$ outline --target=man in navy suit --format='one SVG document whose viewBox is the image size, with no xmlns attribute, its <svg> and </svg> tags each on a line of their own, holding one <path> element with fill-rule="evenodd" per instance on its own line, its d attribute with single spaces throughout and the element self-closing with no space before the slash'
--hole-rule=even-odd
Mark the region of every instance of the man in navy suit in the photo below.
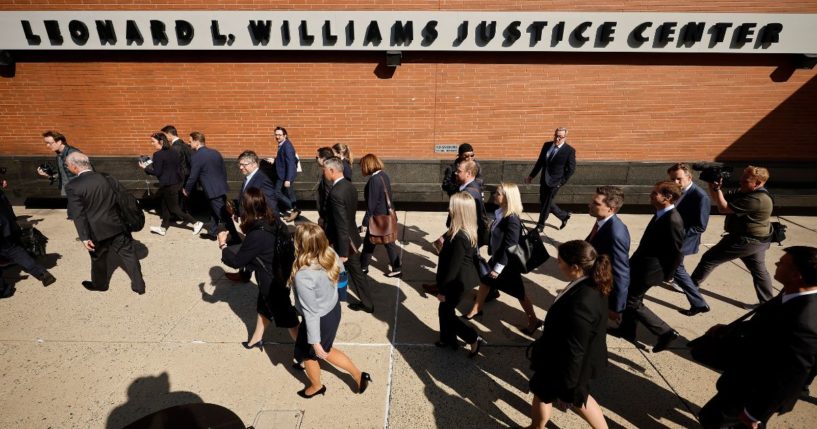
<svg viewBox="0 0 817 429">
<path fill-rule="evenodd" d="M 674 182 L 667 181 L 657 183 L 650 195 L 651 204 L 656 210 L 656 214 L 649 223 L 635 252 L 630 260 L 630 283 L 626 307 L 620 326 L 614 333 L 635 343 L 637 322 L 644 324 L 658 339 L 652 350 L 655 353 L 664 350 L 681 335 L 644 305 L 643 301 L 646 294 L 652 286 L 672 279 L 677 268 L 683 259 L 682 248 L 684 236 L 683 222 L 674 205 L 680 194 L 680 186 Z"/>
<path fill-rule="evenodd" d="M 624 202 L 623 190 L 619 187 L 611 186 L 597 187 L 595 196 L 589 205 L 589 214 L 596 219 L 593 228 L 585 241 L 589 242 L 596 250 L 598 254 L 605 254 L 610 258 L 613 276 L 613 288 L 608 298 L 609 319 L 619 323 L 625 308 L 630 279 L 629 252 L 631 241 L 629 232 L 627 227 L 617 215 Z"/>
<path fill-rule="evenodd" d="M 217 151 L 206 147 L 203 133 L 195 131 L 190 134 L 192 147 L 194 151 L 191 161 L 191 172 L 183 190 L 184 196 L 189 196 L 197 182 L 200 183 L 210 203 L 211 211 L 211 222 L 206 226 L 209 238 L 215 239 L 215 235 L 219 225 L 224 225 L 230 233 L 230 240 L 235 242 L 240 240 L 232 220 L 226 210 L 226 195 L 229 190 L 226 177 L 226 169 L 222 155 Z"/>
<path fill-rule="evenodd" d="M 284 219 L 288 221 L 294 221 L 301 212 L 296 207 L 296 197 L 294 189 L 294 183 L 297 172 L 297 157 L 294 147 L 288 138 L 287 130 L 282 127 L 276 127 L 274 133 L 275 138 L 278 143 L 276 156 L 274 160 L 274 164 L 276 176 L 274 179 L 274 185 L 279 194 L 278 202 L 280 206 L 285 212 L 286 216 Z"/>
<path fill-rule="evenodd" d="M 262 192 L 266 200 L 267 206 L 273 213 L 278 214 L 277 203 L 277 193 L 270 179 L 259 168 L 259 159 L 257 155 L 254 151 L 247 150 L 241 153 L 238 158 L 239 169 L 245 178 L 241 186 L 236 206 L 237 212 L 233 213 L 235 221 L 245 216 L 245 211 L 242 202 L 246 189 L 257 188 Z M 249 282 L 252 273 L 243 269 L 236 273 L 226 273 L 224 277 L 236 282 Z"/>
<path fill-rule="evenodd" d="M 782 284 L 782 293 L 759 307 L 751 319 L 740 323 L 739 330 L 743 339 L 731 354 L 731 361 L 717 382 L 717 393 L 701 410 L 699 416 L 701 425 L 705 428 L 735 427 L 739 425 L 751 428 L 765 427 L 770 417 L 775 413 L 783 414 L 792 410 L 803 390 L 812 381 L 817 365 L 817 300 L 817 248 L 809 246 L 795 246 L 783 249 L 785 253 L 778 262 L 774 278 Z"/>
<path fill-rule="evenodd" d="M 682 251 L 684 256 L 695 254 L 699 251 L 702 233 L 706 230 L 711 208 L 711 201 L 707 193 L 693 182 L 690 167 L 684 163 L 676 163 L 667 170 L 670 179 L 682 187 L 681 196 L 676 204 L 676 208 L 684 223 L 684 240 Z M 687 297 L 691 307 L 687 310 L 679 310 L 683 315 L 692 316 L 710 311 L 710 307 L 703 298 L 698 287 L 691 279 L 682 262 L 678 267 L 674 276 L 675 283 Z"/>
<path fill-rule="evenodd" d="M 565 227 L 571 215 L 555 204 L 555 199 L 559 190 L 570 178 L 574 174 L 576 166 L 576 158 L 575 149 L 566 142 L 567 129 L 560 127 L 555 130 L 553 141 L 547 142 L 543 145 L 538 159 L 529 175 L 525 179 L 525 183 L 530 183 L 537 174 L 542 170 L 540 178 L 540 213 L 537 225 L 537 230 L 542 232 L 547 218 L 551 212 L 561 221 L 560 230 Z"/>
</svg>

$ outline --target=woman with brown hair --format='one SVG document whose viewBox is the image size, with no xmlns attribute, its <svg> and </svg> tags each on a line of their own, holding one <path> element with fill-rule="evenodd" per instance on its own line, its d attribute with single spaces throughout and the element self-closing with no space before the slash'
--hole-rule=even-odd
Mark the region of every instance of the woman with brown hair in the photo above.
<svg viewBox="0 0 817 429">
<path fill-rule="evenodd" d="M 364 188 L 364 195 L 366 203 L 366 211 L 359 231 L 365 234 L 361 256 L 361 267 L 364 273 L 368 273 L 369 263 L 375 248 L 375 244 L 371 242 L 371 235 L 368 228 L 372 217 L 378 215 L 389 215 L 389 209 L 394 209 L 391 202 L 392 194 L 390 178 L 383 170 L 385 165 L 375 154 L 368 154 L 360 159 L 361 174 L 365 177 L 370 177 Z M 384 244 L 388 256 L 391 269 L 386 273 L 386 277 L 401 277 L 401 265 L 400 248 L 393 242 Z"/>
<path fill-rule="evenodd" d="M 330 246 L 323 229 L 316 224 L 304 223 L 297 227 L 295 235 L 295 244 L 296 256 L 289 282 L 295 290 L 295 303 L 304 320 L 298 331 L 294 352 L 295 361 L 302 362 L 311 385 L 297 392 L 299 396 L 308 399 L 326 393 L 326 386 L 321 383 L 321 377 L 319 360 L 325 360 L 349 373 L 354 379 L 357 385 L 357 393 L 362 394 L 372 380 L 368 373 L 360 371 L 344 352 L 333 346 L 341 318 L 341 311 L 338 298 L 338 282 L 343 266 L 338 256 Z"/>
<path fill-rule="evenodd" d="M 559 293 L 547 313 L 542 334 L 532 345 L 531 368 L 535 371 L 529 382 L 530 389 L 534 394 L 532 405 L 532 423 L 527 428 L 544 428 L 552 413 L 552 403 L 564 412 L 570 407 L 594 428 L 606 428 L 607 424 L 600 407 L 589 393 L 590 380 L 595 378 L 607 364 L 606 330 L 607 324 L 607 296 L 612 288 L 612 271 L 609 259 L 606 255 L 599 255 L 591 245 L 582 239 L 563 243 L 558 249 L 558 263 L 561 273 L 569 282 L 565 289 Z"/>
<path fill-rule="evenodd" d="M 296 311 L 292 304 L 287 286 L 289 273 L 277 272 L 280 265 L 275 263 L 277 258 L 292 259 L 292 255 L 276 254 L 277 251 L 286 251 L 286 246 L 277 245 L 279 240 L 289 242 L 290 234 L 285 224 L 269 209 L 263 191 L 253 187 L 245 190 L 241 203 L 245 214 L 239 227 L 246 236 L 240 246 L 227 246 L 229 231 L 223 231 L 218 234 L 218 242 L 222 252 L 222 262 L 233 268 L 251 267 L 254 272 L 259 289 L 257 301 L 257 323 L 253 333 L 248 341 L 241 343 L 247 349 L 258 348 L 263 351 L 263 336 L 265 329 L 273 319 L 277 327 L 288 329 L 291 337 L 295 340 L 299 323 Z"/>
<path fill-rule="evenodd" d="M 332 146 L 333 151 L 336 157 L 340 158 L 342 160 L 343 168 L 343 175 L 345 179 L 351 182 L 352 178 L 353 171 L 351 166 L 354 160 L 351 150 L 346 144 L 341 143 L 337 143 Z"/>
</svg>

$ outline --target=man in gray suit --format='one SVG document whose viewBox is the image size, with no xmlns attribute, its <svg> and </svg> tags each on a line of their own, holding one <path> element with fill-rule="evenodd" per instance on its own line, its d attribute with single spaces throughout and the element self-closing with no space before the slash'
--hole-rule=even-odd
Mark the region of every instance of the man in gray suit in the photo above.
<svg viewBox="0 0 817 429">
<path fill-rule="evenodd" d="M 121 260 L 123 267 L 131 278 L 132 290 L 141 295 L 145 293 L 145 284 L 142 276 L 140 263 L 134 249 L 133 240 L 120 217 L 117 210 L 116 187 L 122 186 L 114 179 L 109 180 L 101 174 L 93 171 L 88 157 L 80 152 L 75 152 L 66 157 L 66 166 L 76 177 L 66 185 L 69 212 L 74 214 L 74 221 L 80 240 L 89 253 L 92 263 L 91 281 L 83 281 L 82 285 L 87 289 L 93 291 L 106 291 L 113 271 L 117 265 L 109 265 L 109 252 L 113 251 Z"/>
</svg>

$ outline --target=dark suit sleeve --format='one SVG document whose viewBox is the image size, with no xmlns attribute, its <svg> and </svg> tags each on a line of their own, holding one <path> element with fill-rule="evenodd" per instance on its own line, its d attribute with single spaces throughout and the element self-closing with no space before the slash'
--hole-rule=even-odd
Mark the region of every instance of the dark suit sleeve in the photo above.
<svg viewBox="0 0 817 429">
<path fill-rule="evenodd" d="M 456 161 L 446 168 L 441 186 L 442 190 L 446 192 L 450 196 L 459 191 L 459 186 L 456 182 L 455 174 L 457 163 L 456 165 Z"/>
<path fill-rule="evenodd" d="M 532 170 L 529 175 L 531 177 L 535 177 L 539 172 L 542 168 L 546 159 L 548 145 L 546 142 L 541 149 L 539 156 Z"/>
<path fill-rule="evenodd" d="M 188 195 L 192 193 L 193 188 L 198 180 L 201 173 L 202 168 L 203 160 L 201 155 L 198 156 L 194 153 L 191 160 L 191 170 L 190 175 L 185 186 L 185 190 Z"/>
<path fill-rule="evenodd" d="M 629 252 L 630 244 L 630 239 L 629 232 L 622 223 L 622 227 L 613 231 L 613 242 L 612 251 L 610 256 L 613 274 L 613 280 L 614 288 L 612 292 L 613 296 L 611 304 L 613 311 L 620 313 L 624 311 L 626 305 L 626 301 L 630 280 Z"/>
<path fill-rule="evenodd" d="M 784 345 L 783 349 L 774 350 L 772 361 L 764 362 L 763 369 L 750 375 L 755 394 L 747 395 L 749 399 L 745 406 L 748 413 L 757 419 L 765 420 L 779 410 L 784 412 L 788 410 L 788 406 L 796 401 L 815 366 L 815 356 L 817 356 L 817 336 L 813 330 L 808 328 L 807 322 L 798 324 L 791 330 L 782 330 L 778 333 L 787 337 L 779 343 Z M 814 313 L 804 312 L 802 318 Z"/>
<path fill-rule="evenodd" d="M 159 151 L 153 153 L 152 163 L 145 168 L 145 172 L 152 175 L 159 177 L 162 175 L 164 168 L 164 157 L 159 154 Z"/>
<path fill-rule="evenodd" d="M 259 255 L 264 251 L 263 240 L 259 240 L 258 234 L 263 234 L 263 231 L 258 231 L 248 235 L 241 245 L 238 251 L 234 252 L 228 248 L 222 249 L 222 262 L 233 268 L 239 269 L 248 265 Z"/>
<path fill-rule="evenodd" d="M 74 188 L 75 182 L 69 182 L 66 186 L 67 209 L 68 213 L 72 213 L 75 226 L 81 241 L 86 241 L 90 239 L 90 226 L 82 200 Z"/>
<path fill-rule="evenodd" d="M 593 329 L 599 316 L 588 303 L 592 302 L 586 290 L 579 290 L 571 302 L 574 304 L 571 313 L 564 326 L 566 343 L 567 348 L 561 352 L 565 357 L 562 384 L 562 391 L 559 396 L 562 400 L 572 400 L 574 391 L 579 382 L 583 366 L 593 334 Z"/>
<path fill-rule="evenodd" d="M 677 268 L 683 261 L 683 257 L 682 248 L 685 234 L 684 233 L 683 222 L 675 209 L 667 215 L 673 215 L 670 219 L 670 241 L 667 245 L 667 260 L 662 265 L 664 277 L 664 281 L 672 281 L 675 272 Z"/>
<path fill-rule="evenodd" d="M 259 177 L 260 185 L 260 189 L 264 195 L 267 201 L 268 206 L 277 217 L 278 212 L 277 197 L 277 193 L 271 180 L 262 172 L 258 171 L 255 175 L 262 175 L 262 177 Z"/>
<path fill-rule="evenodd" d="M 711 201 L 709 196 L 701 189 L 697 189 L 697 193 L 699 197 L 697 204 L 698 209 L 695 223 L 687 226 L 688 231 L 686 235 L 702 234 L 706 229 L 708 225 L 709 216 L 711 208 Z"/>
<path fill-rule="evenodd" d="M 447 245 L 451 247 L 446 261 L 441 261 L 441 266 L 437 268 L 442 271 L 442 276 L 437 279 L 440 291 L 447 296 L 462 292 L 458 290 L 461 286 L 456 284 L 462 266 L 466 256 L 466 251 L 469 251 L 466 247 L 467 242 L 463 237 L 454 236 Z"/>
<path fill-rule="evenodd" d="M 345 203 L 341 194 L 341 188 L 335 192 L 331 192 L 329 198 L 329 207 L 336 231 L 337 241 L 334 245 L 336 251 L 340 257 L 348 257 L 350 246 L 350 232 L 348 229 L 348 224 L 349 220 L 346 212 Z"/>
<path fill-rule="evenodd" d="M 508 255 L 508 248 L 518 244 L 521 230 L 521 224 L 519 219 L 514 216 L 508 216 L 505 222 L 505 228 L 503 232 L 503 241 L 501 246 L 503 250 L 502 252 L 497 252 L 496 259 L 492 262 L 502 264 L 504 267 L 508 265 L 510 261 Z"/>
<path fill-rule="evenodd" d="M 370 176 L 369 180 L 364 188 L 364 196 L 366 203 L 367 210 L 365 211 L 362 223 L 363 226 L 368 227 L 370 216 L 373 215 L 377 206 L 376 195 L 379 195 L 378 187 L 380 179 L 376 180 L 376 176 Z"/>
<path fill-rule="evenodd" d="M 576 153 L 574 148 L 570 145 L 570 151 L 568 155 L 568 159 L 565 166 L 564 175 L 561 180 L 561 185 L 564 185 L 570 178 L 574 174 L 576 167 Z"/>
<path fill-rule="evenodd" d="M 286 165 L 286 176 L 283 180 L 291 182 L 295 180 L 297 171 L 297 163 L 296 154 L 293 145 L 288 140 L 288 144 L 283 144 L 284 154 L 284 158 Z"/>
</svg>

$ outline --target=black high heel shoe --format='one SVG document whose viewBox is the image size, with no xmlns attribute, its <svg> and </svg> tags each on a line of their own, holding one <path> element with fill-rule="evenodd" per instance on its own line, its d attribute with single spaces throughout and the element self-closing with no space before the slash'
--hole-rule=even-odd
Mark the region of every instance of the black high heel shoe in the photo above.
<svg viewBox="0 0 817 429">
<path fill-rule="evenodd" d="M 481 346 L 487 344 L 487 343 L 482 337 L 478 336 L 475 343 L 476 345 L 473 347 L 468 356 L 469 358 L 473 358 L 478 357 Z"/>
<path fill-rule="evenodd" d="M 296 393 L 303 398 L 308 399 L 318 395 L 324 395 L 326 391 L 327 390 L 325 385 L 323 385 L 319 390 L 312 394 L 311 395 L 306 393 L 306 388 L 302 389 Z"/>
<path fill-rule="evenodd" d="M 258 348 L 259 350 L 263 352 L 263 340 L 259 340 L 259 341 L 251 345 L 249 345 L 249 341 L 246 341 L 241 343 L 244 348 L 248 350 L 250 350 L 254 348 Z"/>
<path fill-rule="evenodd" d="M 482 317 L 483 315 L 483 311 L 480 311 L 470 317 L 469 318 L 467 314 L 460 315 L 462 316 L 460 317 L 466 320 L 471 320 L 478 317 Z"/>
<path fill-rule="evenodd" d="M 360 394 L 364 393 L 367 388 L 369 384 L 372 380 L 370 376 L 367 372 L 362 372 L 359 386 L 358 391 L 357 393 Z"/>
</svg>

